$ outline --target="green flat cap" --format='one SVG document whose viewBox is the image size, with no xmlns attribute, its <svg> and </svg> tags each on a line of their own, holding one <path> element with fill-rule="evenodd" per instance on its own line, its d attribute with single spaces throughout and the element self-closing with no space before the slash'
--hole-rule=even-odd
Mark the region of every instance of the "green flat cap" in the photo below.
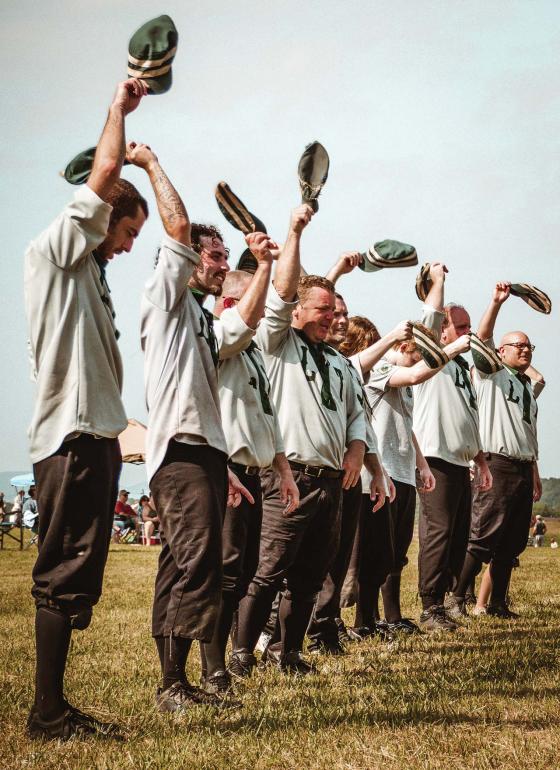
<svg viewBox="0 0 560 770">
<path fill-rule="evenodd" d="M 449 358 L 442 348 L 437 340 L 427 332 L 425 328 L 416 323 L 412 323 L 412 330 L 413 338 L 418 351 L 429 368 L 434 369 L 438 368 L 449 362 Z"/>
<path fill-rule="evenodd" d="M 413 246 L 394 240 L 385 240 L 376 243 L 366 252 L 362 254 L 362 261 L 359 266 L 364 272 L 373 272 L 385 268 L 396 268 L 413 266 L 418 264 L 418 259 L 416 250 Z"/>
<path fill-rule="evenodd" d="M 248 247 L 241 255 L 236 266 L 236 270 L 241 270 L 253 274 L 255 273 L 258 266 L 257 260 L 254 256 Z"/>
<path fill-rule="evenodd" d="M 432 282 L 429 276 L 430 270 L 430 263 L 426 262 L 422 267 L 416 279 L 415 290 L 416 288 L 416 293 L 420 301 L 424 302 L 429 292 L 432 285 Z"/>
<path fill-rule="evenodd" d="M 523 283 L 512 284 L 510 288 L 510 293 L 515 296 L 519 297 L 527 303 L 531 307 L 539 312 L 546 314 L 550 314 L 551 310 L 551 300 L 543 291 L 531 285 Z"/>
<path fill-rule="evenodd" d="M 315 141 L 308 145 L 305 149 L 299 161 L 298 168 L 298 174 L 299 182 L 302 198 L 302 203 L 310 205 L 316 213 L 319 207 L 317 200 L 328 177 L 329 167 L 329 157 L 325 148 L 319 142 Z"/>
<path fill-rule="evenodd" d="M 242 232 L 246 235 L 253 232 L 260 232 L 267 233 L 264 223 L 257 217 L 250 212 L 242 201 L 236 196 L 228 185 L 223 180 L 216 185 L 215 196 L 218 205 L 222 213 L 231 225 Z"/>
<path fill-rule="evenodd" d="M 500 358 L 494 350 L 488 346 L 474 333 L 470 333 L 470 349 L 472 356 L 474 365 L 477 370 L 485 374 L 494 374 L 504 368 Z"/>
<path fill-rule="evenodd" d="M 170 89 L 172 82 L 172 70 L 171 66 L 176 53 L 178 40 L 178 32 L 171 18 L 165 14 L 147 22 L 135 32 L 129 42 L 128 57 L 128 76 L 141 79 L 146 83 L 151 94 L 162 94 Z"/>
<path fill-rule="evenodd" d="M 76 185 L 84 184 L 88 179 L 92 170 L 96 147 L 92 147 L 76 155 L 68 164 L 63 174 L 64 178 L 71 184 Z M 125 160 L 123 165 L 130 165 L 129 161 Z"/>
</svg>

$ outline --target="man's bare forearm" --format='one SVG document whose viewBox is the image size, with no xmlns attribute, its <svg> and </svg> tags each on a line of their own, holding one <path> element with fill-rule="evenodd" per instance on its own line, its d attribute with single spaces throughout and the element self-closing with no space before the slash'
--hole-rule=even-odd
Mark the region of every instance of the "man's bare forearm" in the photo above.
<svg viewBox="0 0 560 770">
<path fill-rule="evenodd" d="M 125 114 L 120 108 L 112 105 L 109 112 L 101 137 L 97 146 L 92 170 L 87 184 L 99 197 L 105 200 L 120 175 L 125 156 L 125 136 L 124 132 Z"/>
<path fill-rule="evenodd" d="M 191 246 L 191 230 L 190 223 L 186 209 L 180 196 L 158 162 L 154 162 L 146 169 L 155 194 L 159 213 L 166 233 L 175 240 L 187 246 Z"/>
</svg>

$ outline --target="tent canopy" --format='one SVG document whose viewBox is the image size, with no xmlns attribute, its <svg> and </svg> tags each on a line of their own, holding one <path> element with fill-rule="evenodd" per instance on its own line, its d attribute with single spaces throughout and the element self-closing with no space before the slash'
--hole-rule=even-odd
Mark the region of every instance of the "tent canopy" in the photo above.
<svg viewBox="0 0 560 770">
<path fill-rule="evenodd" d="M 27 473 L 15 476 L 10 479 L 10 484 L 17 488 L 27 488 L 35 484 L 33 473 Z"/>
<path fill-rule="evenodd" d="M 147 429 L 145 425 L 134 419 L 129 419 L 127 428 L 119 435 L 119 440 L 123 462 L 135 464 L 140 464 L 145 462 L 145 441 Z"/>
</svg>

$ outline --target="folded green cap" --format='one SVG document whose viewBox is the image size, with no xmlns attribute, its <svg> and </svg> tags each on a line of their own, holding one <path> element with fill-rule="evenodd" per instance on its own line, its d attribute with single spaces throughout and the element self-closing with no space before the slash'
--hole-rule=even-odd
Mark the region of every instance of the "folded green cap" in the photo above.
<svg viewBox="0 0 560 770">
<path fill-rule="evenodd" d="M 366 252 L 362 254 L 362 261 L 359 266 L 364 272 L 373 272 L 385 268 L 396 268 L 413 266 L 419 263 L 416 250 L 413 246 L 394 240 L 387 239 L 376 243 Z"/>
<path fill-rule="evenodd" d="M 474 333 L 470 333 L 470 349 L 472 356 L 474 365 L 477 370 L 485 374 L 494 374 L 504 368 L 500 358 L 494 350 L 487 345 Z"/>
<path fill-rule="evenodd" d="M 242 232 L 246 235 L 253 232 L 260 232 L 267 233 L 266 227 L 262 221 L 248 210 L 244 203 L 235 195 L 227 183 L 221 180 L 216 187 L 215 192 L 215 197 L 218 205 L 222 213 L 231 225 Z"/>
<path fill-rule="evenodd" d="M 519 297 L 527 303 L 531 307 L 539 312 L 546 314 L 550 314 L 551 310 L 551 300 L 543 291 L 531 285 L 523 283 L 512 284 L 510 288 L 510 293 L 515 296 Z"/>
<path fill-rule="evenodd" d="M 327 179 L 329 170 L 329 157 L 325 148 L 319 142 L 315 141 L 308 145 L 305 149 L 299 161 L 298 168 L 298 174 L 299 182 L 302 198 L 302 203 L 310 205 L 316 213 L 319 207 L 317 200 Z"/>
<path fill-rule="evenodd" d="M 76 155 L 68 164 L 63 174 L 64 178 L 71 184 L 76 185 L 84 184 L 88 179 L 92 170 L 96 147 L 92 147 Z M 130 165 L 129 161 L 125 160 L 123 165 Z"/>
<path fill-rule="evenodd" d="M 429 276 L 430 270 L 430 263 L 426 262 L 422 267 L 416 279 L 415 287 L 418 298 L 423 302 L 424 302 L 429 292 L 432 285 L 432 282 Z"/>
<path fill-rule="evenodd" d="M 412 327 L 413 338 L 418 351 L 429 368 L 434 369 L 439 368 L 449 362 L 449 358 L 437 340 L 427 332 L 425 328 L 421 328 L 419 324 L 413 322 Z"/>
<path fill-rule="evenodd" d="M 146 83 L 151 94 L 162 94 L 170 89 L 172 82 L 172 63 L 176 53 L 178 40 L 178 32 L 171 18 L 165 14 L 147 22 L 136 31 L 130 40 L 128 52 L 128 76 L 141 79 Z"/>
</svg>

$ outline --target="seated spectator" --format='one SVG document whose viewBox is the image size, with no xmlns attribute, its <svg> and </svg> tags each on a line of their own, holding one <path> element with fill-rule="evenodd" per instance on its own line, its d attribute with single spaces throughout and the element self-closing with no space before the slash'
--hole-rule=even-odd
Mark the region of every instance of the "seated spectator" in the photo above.
<svg viewBox="0 0 560 770">
<path fill-rule="evenodd" d="M 115 507 L 115 516 L 113 524 L 113 529 L 115 533 L 115 539 L 118 543 L 122 535 L 131 530 L 136 531 L 136 515 L 134 510 L 128 502 L 129 493 L 127 490 L 121 489 Z"/>
<path fill-rule="evenodd" d="M 147 498 L 142 510 L 143 529 L 144 537 L 144 545 L 151 545 L 151 538 L 159 527 L 160 522 L 154 505 L 153 498 Z"/>
<path fill-rule="evenodd" d="M 558 543 L 556 539 L 557 538 L 551 538 L 550 547 L 553 549 L 557 549 L 558 547 Z"/>
<path fill-rule="evenodd" d="M 25 501 L 25 494 L 23 488 L 16 493 L 10 514 L 10 522 L 15 526 L 21 526 L 23 505 Z"/>
<path fill-rule="evenodd" d="M 38 515 L 39 517 L 36 498 L 36 490 L 35 486 L 31 486 L 28 491 L 28 497 L 23 505 L 22 513 L 23 521 L 23 526 L 30 529 L 34 534 L 38 534 Z"/>
</svg>

